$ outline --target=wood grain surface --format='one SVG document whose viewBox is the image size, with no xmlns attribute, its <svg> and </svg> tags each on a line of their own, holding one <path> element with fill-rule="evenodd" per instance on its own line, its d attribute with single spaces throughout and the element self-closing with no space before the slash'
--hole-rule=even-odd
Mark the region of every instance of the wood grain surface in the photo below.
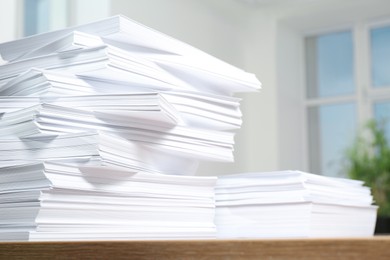
<svg viewBox="0 0 390 260">
<path fill-rule="evenodd" d="M 20 242 L 0 243 L 0 259 L 328 259 L 390 259 L 390 236 L 380 236 L 371 238 L 315 239 L 277 239 L 255 240 L 187 240 L 183 241 L 177 240 L 149 241 L 110 241 L 88 242 Z"/>
</svg>

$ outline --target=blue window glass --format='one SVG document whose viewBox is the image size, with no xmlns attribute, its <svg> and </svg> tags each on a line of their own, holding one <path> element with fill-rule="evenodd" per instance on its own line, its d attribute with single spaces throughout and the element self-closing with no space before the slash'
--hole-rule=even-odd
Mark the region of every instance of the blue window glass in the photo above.
<svg viewBox="0 0 390 260">
<path fill-rule="evenodd" d="M 342 172 L 342 160 L 346 149 L 353 139 L 356 128 L 356 105 L 353 103 L 343 103 L 345 104 L 325 105 L 314 107 L 309 109 L 309 116 L 308 120 L 309 124 L 310 143 L 310 167 L 312 172 L 329 176 L 341 176 L 345 177 L 345 173 Z"/>
<path fill-rule="evenodd" d="M 27 36 L 48 31 L 49 29 L 49 16 L 50 0 L 24 0 L 24 35 Z"/>
<path fill-rule="evenodd" d="M 353 46 L 352 34 L 350 31 L 327 34 L 307 38 L 306 43 L 307 73 L 307 80 L 308 90 L 307 94 L 309 98 L 328 97 L 353 94 L 355 92 Z"/>
<path fill-rule="evenodd" d="M 371 38 L 371 71 L 372 85 L 375 87 L 390 87 L 390 26 L 385 27 L 377 28 L 371 30 L 370 34 Z"/>
</svg>

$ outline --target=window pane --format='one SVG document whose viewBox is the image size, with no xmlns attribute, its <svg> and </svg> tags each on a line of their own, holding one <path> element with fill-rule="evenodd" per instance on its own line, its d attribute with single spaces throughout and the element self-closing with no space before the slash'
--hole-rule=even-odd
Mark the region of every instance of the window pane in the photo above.
<svg viewBox="0 0 390 260">
<path fill-rule="evenodd" d="M 372 83 L 374 87 L 390 87 L 390 26 L 385 27 L 377 28 L 371 30 L 371 63 L 372 79 Z"/>
<path fill-rule="evenodd" d="M 306 62 L 307 66 L 306 70 L 307 76 L 307 95 L 309 98 L 324 97 L 353 94 L 355 90 L 354 75 L 354 69 L 352 33 L 349 31 L 345 32 L 339 32 L 306 38 Z"/>
<path fill-rule="evenodd" d="M 386 129 L 386 135 L 388 140 L 390 141 L 390 101 L 386 101 L 388 102 L 378 102 L 374 104 L 374 112 L 375 118 L 381 121 L 384 120 Z"/>
<path fill-rule="evenodd" d="M 49 4 L 50 0 L 24 0 L 24 35 L 27 36 L 47 31 L 49 30 Z"/>
<path fill-rule="evenodd" d="M 355 132 L 356 122 L 356 106 L 352 103 L 346 103 L 348 104 L 327 105 L 311 108 L 310 107 L 308 112 L 309 132 L 310 172 L 331 176 L 341 176 L 345 177 L 345 173 L 341 172 L 342 168 L 342 160 L 345 150 L 351 143 Z"/>
</svg>

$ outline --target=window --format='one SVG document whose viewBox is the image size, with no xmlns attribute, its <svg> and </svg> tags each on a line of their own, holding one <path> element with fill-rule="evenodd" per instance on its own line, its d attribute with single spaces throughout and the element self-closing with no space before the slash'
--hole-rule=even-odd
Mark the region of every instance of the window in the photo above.
<svg viewBox="0 0 390 260">
<path fill-rule="evenodd" d="M 27 36 L 65 27 L 67 26 L 68 22 L 68 11 L 69 3 L 67 3 L 67 0 L 57 0 L 53 1 L 49 0 L 23 0 L 23 32 L 24 36 Z"/>
<path fill-rule="evenodd" d="M 342 155 L 343 150 L 350 140 L 351 132 L 355 132 L 356 122 L 356 104 L 354 96 L 356 91 L 354 75 L 354 58 L 353 39 L 351 31 L 343 31 L 306 38 L 307 91 L 308 127 L 309 138 L 310 170 L 312 172 L 325 174 L 331 176 L 337 176 L 340 170 L 340 155 Z"/>
<path fill-rule="evenodd" d="M 24 35 L 27 36 L 47 31 L 49 30 L 49 0 L 24 0 Z"/>
<path fill-rule="evenodd" d="M 305 38 L 306 66 L 306 101 L 308 136 L 309 152 L 309 171 L 330 176 L 344 176 L 342 162 L 346 147 L 350 145 L 354 138 L 358 128 L 371 117 L 387 121 L 387 133 L 390 139 L 390 25 L 375 26 L 359 25 L 347 30 L 309 36 Z"/>
</svg>

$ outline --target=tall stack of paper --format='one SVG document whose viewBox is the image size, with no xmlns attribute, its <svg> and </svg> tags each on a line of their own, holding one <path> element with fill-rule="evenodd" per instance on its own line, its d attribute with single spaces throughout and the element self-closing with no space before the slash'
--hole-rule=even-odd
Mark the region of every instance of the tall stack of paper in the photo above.
<svg viewBox="0 0 390 260">
<path fill-rule="evenodd" d="M 373 235 L 375 224 L 377 207 L 372 205 L 373 201 L 369 188 L 363 186 L 362 182 L 353 180 L 332 178 L 296 171 L 252 173 L 222 176 L 218 180 L 216 190 L 216 222 L 219 238 L 237 238 L 242 237 L 246 238 L 291 237 L 345 237 L 368 236 Z"/>
<path fill-rule="evenodd" d="M 43 34 L 0 44 L 0 54 L 4 62 L 0 69 L 0 240 L 49 240 L 156 238 L 190 238 L 211 237 L 215 236 L 214 213 L 214 177 L 187 177 L 178 175 L 193 175 L 197 169 L 198 162 L 203 160 L 227 162 L 233 161 L 234 131 L 240 128 L 242 122 L 238 99 L 231 96 L 236 92 L 249 92 L 259 90 L 260 84 L 254 75 L 245 72 L 192 47 L 121 16 L 115 16 L 98 22 Z"/>
</svg>

